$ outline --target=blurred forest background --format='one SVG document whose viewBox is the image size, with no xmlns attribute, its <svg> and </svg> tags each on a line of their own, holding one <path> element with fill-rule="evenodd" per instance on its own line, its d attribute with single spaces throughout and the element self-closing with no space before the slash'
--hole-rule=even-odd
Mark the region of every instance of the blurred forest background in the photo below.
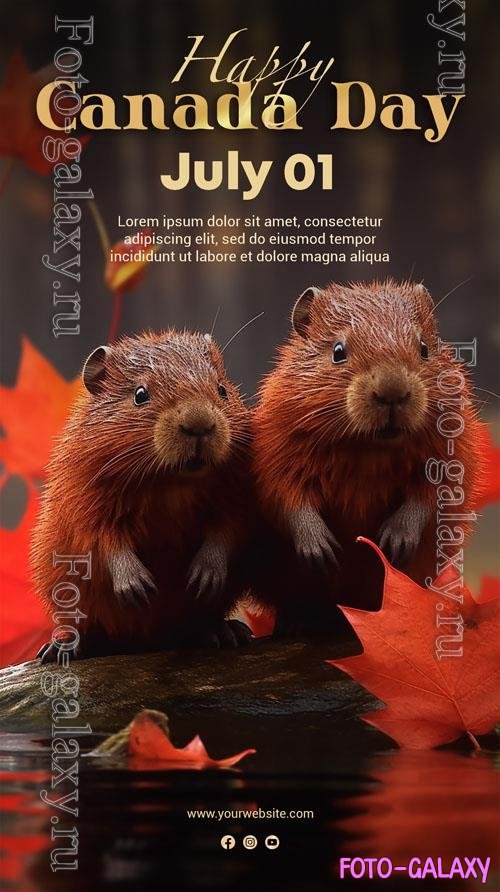
<svg viewBox="0 0 500 892">
<path fill-rule="evenodd" d="M 437 300 L 467 279 L 438 309 L 443 338 L 479 340 L 479 363 L 474 376 L 479 387 L 497 391 L 499 325 L 498 321 L 500 144 L 496 127 L 498 122 L 500 10 L 495 0 L 468 0 L 466 11 L 466 98 L 442 143 L 430 146 L 419 132 L 393 133 L 376 124 L 364 132 L 332 132 L 333 92 L 322 84 L 302 115 L 303 131 L 277 133 L 264 130 L 248 132 L 106 132 L 94 134 L 82 153 L 83 188 L 92 188 L 113 243 L 124 237 L 115 224 L 117 216 L 230 214 L 349 216 L 384 216 L 376 250 L 390 250 L 393 262 L 376 267 L 344 264 L 337 267 L 260 264 L 192 265 L 152 264 L 140 286 L 124 298 L 120 334 L 170 325 L 209 330 L 220 305 L 215 335 L 223 343 L 248 319 L 263 310 L 266 314 L 237 339 L 226 354 L 229 371 L 251 400 L 259 380 L 272 363 L 276 345 L 287 335 L 290 306 L 306 285 L 390 275 L 422 279 Z M 307 39 L 311 39 L 310 60 L 336 56 L 330 80 L 365 80 L 377 93 L 406 92 L 416 97 L 437 91 L 439 33 L 426 22 L 428 12 L 443 22 L 458 15 L 454 7 L 439 15 L 437 0 L 349 0 L 311 0 L 306 4 L 259 0 L 243 6 L 228 0 L 109 0 L 92 5 L 27 1 L 2 3 L 1 64 L 4 69 L 13 51 L 20 47 L 31 71 L 46 66 L 66 40 L 54 32 L 54 16 L 95 16 L 95 44 L 83 47 L 82 73 L 90 80 L 83 92 L 127 93 L 156 92 L 168 98 L 189 88 L 209 96 L 208 67 L 198 66 L 177 91 L 169 82 L 191 44 L 187 35 L 205 34 L 204 48 L 215 54 L 233 29 L 249 28 L 235 43 L 234 60 L 253 54 L 263 63 L 275 43 L 280 45 L 280 57 L 290 59 Z M 42 177 L 18 163 L 0 201 L 2 243 L 2 385 L 15 384 L 23 334 L 68 380 L 77 374 L 87 354 L 107 337 L 113 301 L 104 283 L 102 251 L 91 215 L 84 215 L 82 237 L 81 336 L 55 339 L 52 334 L 52 274 L 42 266 L 41 256 L 52 249 L 52 176 Z M 159 174 L 174 169 L 178 151 L 190 151 L 195 158 L 222 159 L 228 149 L 238 149 L 242 158 L 282 161 L 295 152 L 334 153 L 335 187 L 331 193 L 316 188 L 296 194 L 277 178 L 252 202 L 243 202 L 235 192 L 187 190 L 171 193 L 161 187 Z M 467 570 L 473 582 L 483 572 L 492 572 L 498 526 L 494 508 L 488 508 L 471 553 Z M 23 484 L 13 476 L 2 489 L 4 524 L 14 527 L 26 504 Z M 479 390 L 485 417 L 494 422 L 499 417 L 498 400 Z"/>
</svg>

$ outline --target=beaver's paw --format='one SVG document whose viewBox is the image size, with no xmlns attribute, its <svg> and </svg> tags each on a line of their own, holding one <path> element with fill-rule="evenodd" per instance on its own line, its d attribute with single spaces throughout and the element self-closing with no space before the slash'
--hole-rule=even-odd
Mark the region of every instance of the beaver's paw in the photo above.
<svg viewBox="0 0 500 892">
<path fill-rule="evenodd" d="M 395 568 L 402 568 L 416 555 L 421 539 L 422 525 L 415 511 L 403 505 L 380 528 L 377 539 L 380 547 Z"/>
<path fill-rule="evenodd" d="M 317 512 L 312 507 L 294 512 L 290 522 L 296 555 L 302 560 L 323 570 L 327 570 L 330 565 L 338 569 L 338 560 L 335 552 L 341 550 L 341 546 L 329 528 Z"/>
<path fill-rule="evenodd" d="M 126 550 L 114 556 L 110 562 L 110 569 L 112 577 L 114 594 L 123 607 L 141 607 L 148 606 L 150 602 L 150 595 L 157 591 L 153 577 L 135 554 L 131 551 Z"/>
<path fill-rule="evenodd" d="M 210 600 L 220 594 L 226 584 L 228 563 L 227 549 L 224 545 L 207 542 L 200 549 L 191 563 L 188 573 L 187 588 L 194 593 L 195 597 Z"/>
<path fill-rule="evenodd" d="M 225 633 L 234 644 L 229 645 L 235 647 L 248 645 L 253 640 L 253 635 L 251 630 L 248 625 L 240 620 L 231 619 L 225 621 Z"/>
<path fill-rule="evenodd" d="M 69 647 L 66 641 L 51 640 L 43 645 L 36 654 L 36 659 L 40 659 L 42 664 L 61 662 L 63 653 L 67 653 L 69 659 L 78 659 L 84 656 L 81 642 L 74 646 Z"/>
</svg>

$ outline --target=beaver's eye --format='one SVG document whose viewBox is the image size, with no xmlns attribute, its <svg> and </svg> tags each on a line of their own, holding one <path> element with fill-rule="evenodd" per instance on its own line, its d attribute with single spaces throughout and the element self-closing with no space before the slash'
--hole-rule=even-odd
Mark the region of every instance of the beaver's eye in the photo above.
<svg viewBox="0 0 500 892">
<path fill-rule="evenodd" d="M 134 404 L 137 406 L 142 405 L 148 402 L 150 398 L 149 392 L 145 386 L 141 385 L 136 388 L 134 395 Z"/>
<path fill-rule="evenodd" d="M 335 343 L 333 350 L 332 359 L 334 364 L 345 362 L 347 359 L 347 352 L 345 342 L 339 341 Z"/>
<path fill-rule="evenodd" d="M 427 344 L 423 341 L 421 339 L 420 344 L 420 349 L 421 357 L 424 359 L 428 359 L 429 354 L 429 350 Z"/>
<path fill-rule="evenodd" d="M 218 387 L 218 392 L 221 398 L 225 400 L 228 400 L 228 393 L 226 388 L 223 384 L 219 384 Z"/>
</svg>

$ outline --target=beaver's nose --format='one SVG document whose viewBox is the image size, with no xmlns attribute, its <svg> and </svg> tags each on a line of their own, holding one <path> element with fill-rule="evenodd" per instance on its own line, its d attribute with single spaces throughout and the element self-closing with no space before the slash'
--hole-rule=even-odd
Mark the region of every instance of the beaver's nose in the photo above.
<svg viewBox="0 0 500 892">
<path fill-rule="evenodd" d="M 411 396 L 411 392 L 402 388 L 386 387 L 388 388 L 379 388 L 379 392 L 373 390 L 372 395 L 373 399 L 380 405 L 392 407 L 392 408 L 401 406 L 406 403 L 407 403 Z"/>
<path fill-rule="evenodd" d="M 207 438 L 215 431 L 215 423 L 210 424 L 207 422 L 200 422 L 196 423 L 194 422 L 188 425 L 182 424 L 179 426 L 182 433 L 189 437 L 198 438 Z"/>
</svg>

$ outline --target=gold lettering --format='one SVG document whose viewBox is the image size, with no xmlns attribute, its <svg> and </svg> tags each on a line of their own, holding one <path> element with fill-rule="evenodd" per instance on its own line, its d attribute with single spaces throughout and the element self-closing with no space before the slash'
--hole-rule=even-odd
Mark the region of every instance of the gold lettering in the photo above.
<svg viewBox="0 0 500 892">
<path fill-rule="evenodd" d="M 59 126 L 53 119 L 51 112 L 51 104 L 52 94 L 62 85 L 68 86 L 74 93 L 76 89 L 75 82 L 63 80 L 58 80 L 45 85 L 38 94 L 36 104 L 36 110 L 37 116 L 42 125 L 48 129 L 61 131 L 64 130 L 69 131 L 75 129 L 76 125 L 74 117 L 68 121 L 67 126 Z"/>
<path fill-rule="evenodd" d="M 148 128 L 144 123 L 144 102 L 148 99 L 151 113 L 151 120 L 152 126 L 159 130 L 167 130 L 169 129 L 165 122 L 164 115 L 165 109 L 163 99 L 156 94 L 137 95 L 124 95 L 123 98 L 129 102 L 129 122 L 123 129 L 147 130 Z"/>
<path fill-rule="evenodd" d="M 181 100 L 187 99 L 193 101 L 180 104 L 178 104 L 173 113 L 172 120 L 175 125 L 181 129 L 192 130 L 202 129 L 211 130 L 215 128 L 208 123 L 208 104 L 206 99 L 202 96 L 198 94 L 181 94 L 176 97 L 176 104 Z M 194 113 L 193 123 L 188 123 L 188 113 L 191 109 Z"/>
<path fill-rule="evenodd" d="M 246 82 L 237 85 L 237 92 L 224 94 L 220 96 L 217 102 L 217 120 L 218 124 L 226 129 L 234 130 L 245 129 L 259 129 L 253 124 L 251 115 L 252 111 L 251 99 L 252 95 L 252 88 L 250 82 Z M 231 106 L 234 106 L 235 111 L 237 118 L 237 122 L 234 126 L 231 121 Z"/>
<path fill-rule="evenodd" d="M 88 94 L 83 97 L 83 106 L 80 115 L 80 121 L 83 126 L 91 130 L 118 130 L 122 128 L 116 124 L 115 115 L 115 104 L 113 98 L 106 94 Z M 101 120 L 97 123 L 94 116 L 96 111 Z M 99 101 L 87 104 L 88 99 L 95 99 Z"/>
<path fill-rule="evenodd" d="M 332 125 L 331 129 L 337 129 L 341 128 L 345 129 L 358 130 L 365 129 L 373 123 L 376 111 L 375 95 L 372 89 L 367 83 L 359 81 L 341 83 L 331 82 L 337 92 L 337 121 Z M 349 112 L 350 91 L 353 86 L 359 87 L 363 95 L 364 108 L 363 117 L 360 123 L 356 125 L 351 123 Z"/>
<path fill-rule="evenodd" d="M 172 83 L 179 82 L 190 64 L 194 61 L 214 61 L 210 74 L 210 81 L 214 84 L 228 79 L 218 76 L 220 66 L 227 51 L 237 36 L 247 30 L 245 27 L 230 34 L 217 56 L 196 56 L 195 53 L 198 49 L 205 38 L 204 35 L 193 36 L 194 43 L 188 55 L 184 57 L 184 62 L 172 79 Z"/>
<path fill-rule="evenodd" d="M 412 97 L 408 95 L 395 93 L 384 95 L 382 101 L 384 106 L 381 111 L 380 116 L 381 123 L 388 129 L 397 130 L 411 129 L 420 130 L 420 126 L 416 124 L 415 115 L 415 103 Z M 395 112 L 400 111 L 400 123 L 396 125 L 395 118 Z M 400 102 L 387 104 L 389 99 L 399 99 Z"/>
<path fill-rule="evenodd" d="M 278 93 L 264 96 L 264 101 L 266 105 L 262 113 L 262 122 L 266 128 L 279 130 L 286 129 L 292 129 L 301 130 L 302 128 L 297 121 L 297 108 L 295 99 L 291 95 Z"/>
<path fill-rule="evenodd" d="M 423 98 L 427 100 L 437 129 L 429 128 L 424 131 L 425 138 L 428 142 L 435 143 L 440 141 L 446 133 L 460 101 L 464 98 L 464 94 L 453 94 L 454 103 L 449 115 L 447 117 L 444 105 L 445 97 L 436 93 L 435 95 L 423 95 Z"/>
</svg>

